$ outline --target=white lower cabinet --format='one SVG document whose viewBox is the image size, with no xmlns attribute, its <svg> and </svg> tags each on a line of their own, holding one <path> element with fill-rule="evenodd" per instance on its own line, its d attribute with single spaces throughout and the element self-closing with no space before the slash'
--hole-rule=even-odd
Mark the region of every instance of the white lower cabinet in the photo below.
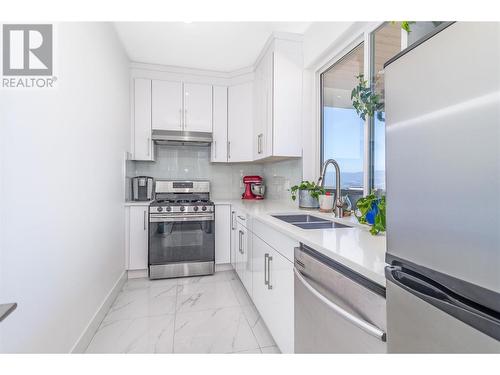
<svg viewBox="0 0 500 375">
<path fill-rule="evenodd" d="M 258 235 L 252 234 L 252 244 L 253 298 L 254 303 L 280 349 L 284 353 L 294 353 L 294 304 L 293 263 L 288 260 L 257 236 Z"/>
<path fill-rule="evenodd" d="M 215 207 L 215 264 L 226 264 L 230 263 L 231 255 L 231 206 L 228 204 L 216 204 Z"/>
<path fill-rule="evenodd" d="M 236 271 L 242 283 L 246 289 L 249 295 L 252 296 L 252 263 L 251 265 L 252 257 L 252 238 L 251 234 L 246 227 L 239 222 L 237 222 L 237 236 L 236 259 Z"/>
<path fill-rule="evenodd" d="M 148 224 L 148 205 L 140 206 L 132 206 L 128 207 L 127 223 L 128 229 L 127 234 L 128 238 L 127 238 L 128 270 L 146 270 L 148 267 L 148 233 L 149 229 Z"/>
</svg>

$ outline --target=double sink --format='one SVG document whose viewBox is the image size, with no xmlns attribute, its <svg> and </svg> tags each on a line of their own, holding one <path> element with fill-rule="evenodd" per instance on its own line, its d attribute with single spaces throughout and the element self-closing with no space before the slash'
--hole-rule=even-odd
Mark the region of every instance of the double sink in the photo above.
<svg viewBox="0 0 500 375">
<path fill-rule="evenodd" d="M 293 225 L 303 229 L 319 229 L 342 228 L 352 228 L 349 226 L 337 223 L 332 221 L 307 214 L 290 214 L 288 215 L 271 215 L 273 217 Z"/>
</svg>

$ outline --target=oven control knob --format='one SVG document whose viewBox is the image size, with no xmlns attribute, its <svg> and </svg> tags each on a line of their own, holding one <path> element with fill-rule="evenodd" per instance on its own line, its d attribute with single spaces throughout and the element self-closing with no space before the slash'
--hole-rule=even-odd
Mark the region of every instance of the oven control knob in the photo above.
<svg viewBox="0 0 500 375">
<path fill-rule="evenodd" d="M 194 206 L 193 209 L 195 212 L 198 211 L 199 207 L 198 206 Z"/>
<path fill-rule="evenodd" d="M 206 211 L 207 209 L 207 207 L 206 206 L 202 206 L 202 211 Z"/>
<path fill-rule="evenodd" d="M 185 211 L 185 207 L 183 206 L 181 206 L 180 208 L 180 212 L 181 210 L 182 212 Z"/>
<path fill-rule="evenodd" d="M 170 212 L 171 211 L 171 207 L 169 206 L 167 206 L 166 209 L 167 212 Z"/>
<path fill-rule="evenodd" d="M 159 212 L 162 212 L 163 210 L 163 209 L 161 206 L 157 208 L 158 213 Z"/>
</svg>

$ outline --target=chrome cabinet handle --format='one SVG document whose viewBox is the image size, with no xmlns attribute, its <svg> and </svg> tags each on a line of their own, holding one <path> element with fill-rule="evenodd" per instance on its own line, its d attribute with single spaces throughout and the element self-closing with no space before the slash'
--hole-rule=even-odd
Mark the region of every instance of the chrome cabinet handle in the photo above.
<svg viewBox="0 0 500 375">
<path fill-rule="evenodd" d="M 267 275 L 268 263 L 269 254 L 267 253 L 265 253 L 264 260 L 264 285 L 268 285 L 269 283 Z"/>
<path fill-rule="evenodd" d="M 182 109 L 179 109 L 179 126 L 182 130 L 183 122 L 183 113 Z"/>
<path fill-rule="evenodd" d="M 227 154 L 228 161 L 231 157 L 231 143 L 232 142 L 228 141 L 227 146 L 227 153 L 228 155 Z"/>
<path fill-rule="evenodd" d="M 147 139 L 148 151 L 147 155 L 150 156 L 151 150 L 150 151 L 151 147 L 151 139 L 148 137 Z"/>
<path fill-rule="evenodd" d="M 144 210 L 143 222 L 144 226 L 144 230 L 148 229 L 147 228 L 147 223 L 146 225 L 147 217 L 147 212 L 148 211 Z"/>
<path fill-rule="evenodd" d="M 187 109 L 184 109 L 184 128 L 185 130 L 188 126 L 187 121 Z"/>
<path fill-rule="evenodd" d="M 214 140 L 214 146 L 213 144 L 214 152 L 214 158 L 216 161 L 217 157 L 217 142 L 218 141 Z"/>
<path fill-rule="evenodd" d="M 238 218 L 241 220 L 246 220 L 246 218 L 240 215 L 238 215 Z"/>
<path fill-rule="evenodd" d="M 312 294 L 326 305 L 337 314 L 360 329 L 382 341 L 386 341 L 386 333 L 377 327 L 368 322 L 357 317 L 353 315 L 328 299 L 311 286 L 300 273 L 295 267 L 294 269 L 294 273 L 300 283 L 304 285 L 308 290 Z"/>
<path fill-rule="evenodd" d="M 273 287 L 271 283 L 271 262 L 273 259 L 273 257 L 269 255 L 268 256 L 267 262 L 268 266 L 268 270 L 267 275 L 268 273 L 267 284 L 268 290 L 272 289 Z"/>
<path fill-rule="evenodd" d="M 239 251 L 242 255 L 243 254 L 242 245 L 242 241 L 243 243 L 242 238 L 244 233 L 240 229 L 239 234 Z"/>
<path fill-rule="evenodd" d="M 235 211 L 232 211 L 232 216 L 231 229 L 234 230 L 236 229 L 236 226 L 235 221 L 236 223 L 235 216 Z"/>
</svg>

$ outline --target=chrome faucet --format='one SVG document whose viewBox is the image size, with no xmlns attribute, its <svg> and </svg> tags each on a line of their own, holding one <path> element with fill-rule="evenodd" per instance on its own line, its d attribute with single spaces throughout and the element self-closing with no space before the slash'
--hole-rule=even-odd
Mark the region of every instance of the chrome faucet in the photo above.
<svg viewBox="0 0 500 375">
<path fill-rule="evenodd" d="M 325 175 L 328 165 L 332 163 L 335 168 L 336 176 L 336 181 L 335 204 L 335 217 L 343 217 L 343 204 L 341 195 L 340 168 L 337 162 L 333 159 L 329 159 L 324 162 L 322 169 L 321 174 L 317 184 L 324 188 L 325 179 Z"/>
</svg>

